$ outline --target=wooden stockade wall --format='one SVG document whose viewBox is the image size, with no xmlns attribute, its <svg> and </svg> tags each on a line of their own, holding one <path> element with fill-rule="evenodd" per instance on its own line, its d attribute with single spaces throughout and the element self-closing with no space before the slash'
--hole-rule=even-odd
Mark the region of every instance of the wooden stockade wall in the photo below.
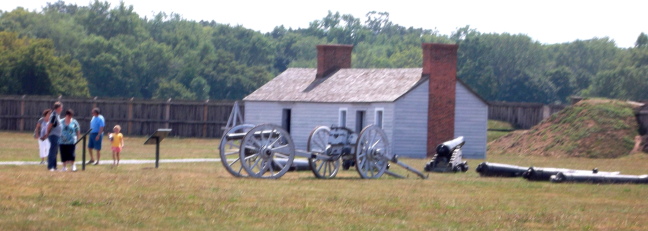
<svg viewBox="0 0 648 231">
<path fill-rule="evenodd" d="M 122 127 L 122 131 L 125 135 L 146 136 L 151 134 L 159 128 L 172 128 L 171 136 L 188 137 L 221 137 L 234 104 L 234 101 L 189 101 L 167 100 L 117 99 L 100 99 L 30 96 L 0 96 L 0 130 L 25 131 L 34 131 L 37 120 L 41 117 L 43 110 L 51 108 L 54 102 L 61 101 L 64 106 L 64 110 L 73 109 L 75 113 L 74 117 L 82 127 L 82 131 L 87 131 L 92 116 L 90 111 L 95 107 L 99 107 L 106 121 L 105 132 L 111 132 L 113 127 L 118 124 Z"/>
<path fill-rule="evenodd" d="M 159 128 L 169 128 L 173 129 L 171 136 L 190 137 L 221 137 L 234 103 L 233 101 L 193 101 L 161 100 L 123 99 L 101 99 L 31 96 L 0 96 L 0 130 L 23 131 L 33 131 L 38 119 L 46 108 L 50 108 L 55 101 L 61 101 L 64 105 L 64 110 L 72 108 L 75 112 L 75 117 L 79 122 L 83 131 L 87 131 L 91 117 L 91 109 L 98 106 L 106 120 L 106 132 L 110 132 L 116 123 L 122 126 L 122 133 L 127 135 L 146 136 L 151 134 Z M 547 105 L 536 103 L 489 102 L 489 120 L 498 120 L 508 122 L 519 129 L 529 129 L 551 115 L 565 108 L 567 105 Z M 644 106 L 637 114 L 637 120 L 641 126 L 640 132 L 645 134 L 648 130 L 648 106 Z M 240 112 L 244 111 L 241 104 Z"/>
<path fill-rule="evenodd" d="M 509 123 L 518 129 L 528 129 L 540 123 L 544 119 L 565 108 L 567 105 L 547 105 L 539 103 L 523 103 L 501 102 L 489 102 L 489 111 L 488 120 L 495 120 L 504 121 Z"/>
<path fill-rule="evenodd" d="M 644 136 L 647 135 L 648 135 L 648 101 L 643 102 L 645 105 L 637 111 L 637 122 L 639 123 L 640 127 L 639 133 Z"/>
</svg>

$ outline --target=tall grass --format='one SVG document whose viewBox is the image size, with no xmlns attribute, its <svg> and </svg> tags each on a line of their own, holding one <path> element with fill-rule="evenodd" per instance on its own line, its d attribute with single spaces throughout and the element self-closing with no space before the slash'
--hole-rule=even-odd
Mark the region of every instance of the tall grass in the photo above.
<svg viewBox="0 0 648 231">
<path fill-rule="evenodd" d="M 290 172 L 277 180 L 234 178 L 218 163 L 189 163 L 165 164 L 156 169 L 146 165 L 122 165 L 116 168 L 105 165 L 90 166 L 83 172 L 49 172 L 42 166 L 0 166 L 0 230 L 640 230 L 648 225 L 648 188 L 644 185 L 553 184 L 546 182 L 530 182 L 517 178 L 483 178 L 474 172 L 474 167 L 483 160 L 468 160 L 472 168 L 469 172 L 454 174 L 430 174 L 427 180 L 418 179 L 412 173 L 408 179 L 396 179 L 386 176 L 376 180 L 361 180 L 355 171 L 343 171 L 337 178 L 330 180 L 314 179 L 311 172 Z M 596 167 L 604 171 L 617 170 L 627 174 L 643 174 L 648 168 L 648 158 L 639 155 L 618 159 L 553 159 L 541 157 L 489 156 L 487 161 L 528 166 L 546 166 L 588 169 Z M 183 155 L 187 157 L 216 157 L 214 141 L 195 139 L 181 139 L 177 145 L 170 139 L 164 141 L 163 156 Z M 22 151 L 5 142 L 26 135 L 18 133 L 0 133 L 0 143 L 12 151 L 3 151 L 0 158 L 6 160 Z M 133 154 L 124 158 L 149 158 L 149 153 L 135 153 L 137 143 L 130 141 Z M 406 163 L 421 170 L 427 160 L 405 159 Z M 392 170 L 406 174 L 400 167 L 393 165 Z M 187 148 L 191 154 L 177 154 Z"/>
</svg>

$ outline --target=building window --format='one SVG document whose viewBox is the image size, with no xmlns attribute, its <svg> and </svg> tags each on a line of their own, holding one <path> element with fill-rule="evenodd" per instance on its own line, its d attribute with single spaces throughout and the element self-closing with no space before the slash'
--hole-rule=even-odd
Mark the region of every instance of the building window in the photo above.
<svg viewBox="0 0 648 231">
<path fill-rule="evenodd" d="M 291 109 L 283 109 L 282 116 L 282 128 L 288 132 L 289 134 L 291 131 Z"/>
<path fill-rule="evenodd" d="M 358 133 L 364 128 L 365 124 L 365 111 L 357 111 L 356 114 L 356 126 L 355 124 L 356 132 Z"/>
<path fill-rule="evenodd" d="M 346 121 L 347 119 L 347 109 L 345 108 L 341 108 L 339 111 L 339 117 L 338 126 L 342 127 L 346 127 L 347 123 Z"/>
<path fill-rule="evenodd" d="M 380 108 L 379 108 L 375 110 L 375 125 L 381 128 L 383 128 L 383 113 L 384 109 Z"/>
</svg>

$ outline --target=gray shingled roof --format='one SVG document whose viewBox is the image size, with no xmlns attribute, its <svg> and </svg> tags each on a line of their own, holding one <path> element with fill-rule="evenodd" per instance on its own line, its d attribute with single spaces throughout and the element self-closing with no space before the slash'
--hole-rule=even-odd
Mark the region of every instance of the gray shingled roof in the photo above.
<svg viewBox="0 0 648 231">
<path fill-rule="evenodd" d="M 290 68 L 285 71 L 243 99 L 245 101 L 270 101 L 293 102 L 340 102 L 344 103 L 373 102 L 393 102 L 427 79 L 422 77 L 422 68 L 380 69 L 359 69 L 355 68 L 341 69 L 328 77 L 316 80 L 315 76 L 317 71 L 315 68 Z"/>
</svg>

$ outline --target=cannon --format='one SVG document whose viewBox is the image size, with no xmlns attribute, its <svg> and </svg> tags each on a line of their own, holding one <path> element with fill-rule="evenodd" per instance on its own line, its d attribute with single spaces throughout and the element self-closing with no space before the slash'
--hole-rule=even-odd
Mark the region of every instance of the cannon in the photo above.
<svg viewBox="0 0 648 231">
<path fill-rule="evenodd" d="M 570 174 L 574 173 L 581 174 L 585 174 L 608 175 L 618 175 L 620 172 L 602 172 L 595 168 L 592 170 L 578 170 L 559 168 L 547 168 L 533 167 L 529 167 L 522 175 L 522 177 L 530 181 L 546 181 L 550 180 L 552 176 L 556 175 L 561 172 Z"/>
<path fill-rule="evenodd" d="M 483 162 L 476 167 L 476 171 L 482 176 L 486 177 L 490 176 L 495 177 L 519 177 L 523 175 L 528 169 L 527 167 L 523 167 L 519 166 L 504 164 Z"/>
<path fill-rule="evenodd" d="M 469 169 L 467 161 L 462 161 L 462 153 L 461 148 L 465 143 L 463 135 L 452 140 L 447 141 L 440 144 L 436 147 L 436 153 L 432 158 L 425 166 L 425 171 L 432 172 L 456 172 L 460 171 L 465 172 Z"/>
<path fill-rule="evenodd" d="M 640 184 L 648 184 L 648 175 L 629 175 L 607 174 L 588 173 L 576 172 L 560 172 L 555 175 L 551 176 L 550 181 L 554 183 L 571 182 L 603 183 L 614 184 L 618 183 L 621 184 L 627 183 Z"/>
<path fill-rule="evenodd" d="M 397 160 L 397 156 L 392 153 L 390 144 L 384 131 L 377 126 L 371 125 L 366 127 L 357 135 L 347 128 L 318 126 L 310 133 L 307 144 L 307 150 L 296 150 L 294 143 L 289 133 L 279 126 L 272 124 L 251 125 L 243 124 L 232 128 L 223 135 L 219 147 L 221 162 L 227 171 L 236 177 L 247 177 L 273 179 L 279 178 L 292 168 L 295 168 L 294 162 L 296 157 L 308 158 L 309 167 L 317 178 L 327 179 L 336 177 L 342 161 L 353 160 L 360 177 L 364 179 L 374 179 L 386 174 L 398 177 L 402 176 L 388 170 L 388 162 L 395 163 L 423 178 L 428 178 L 420 172 Z"/>
</svg>

